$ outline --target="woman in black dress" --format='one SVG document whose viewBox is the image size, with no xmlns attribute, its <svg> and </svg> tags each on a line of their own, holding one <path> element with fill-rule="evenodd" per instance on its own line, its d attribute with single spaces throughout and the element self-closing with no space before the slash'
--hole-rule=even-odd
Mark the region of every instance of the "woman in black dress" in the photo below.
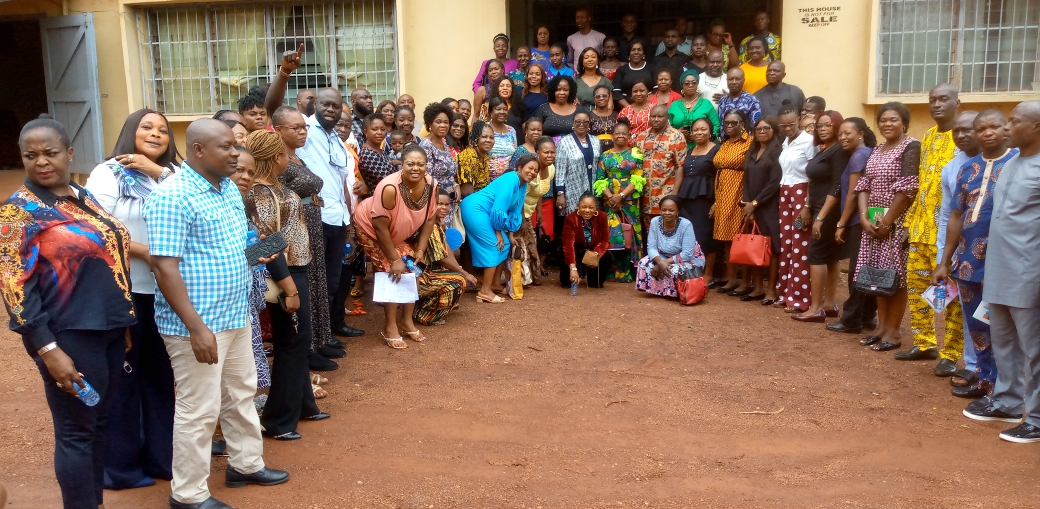
<svg viewBox="0 0 1040 509">
<path fill-rule="evenodd" d="M 645 49 L 641 41 L 633 41 L 630 46 L 629 55 L 629 62 L 619 67 L 615 73 L 612 81 L 613 87 L 613 96 L 615 108 L 619 110 L 632 102 L 631 95 L 631 89 L 637 83 L 651 83 L 655 81 L 651 67 L 646 60 Z"/>
<path fill-rule="evenodd" d="M 323 185 L 322 179 L 310 171 L 295 152 L 306 143 L 306 123 L 301 113 L 295 108 L 284 106 L 277 109 L 272 116 L 272 126 L 286 145 L 289 161 L 284 172 L 277 180 L 300 197 L 303 204 L 303 213 L 307 228 L 311 258 L 307 266 L 307 275 L 311 298 L 311 321 L 312 327 L 311 350 L 308 360 L 312 370 L 335 370 L 337 366 L 331 359 L 345 356 L 342 349 L 345 345 L 340 340 L 332 338 L 330 326 L 329 300 L 324 260 L 325 244 L 322 229 L 321 209 L 322 201 L 320 195 Z"/>
<path fill-rule="evenodd" d="M 692 124 L 688 137 L 695 145 L 689 149 L 684 161 L 682 185 L 677 194 L 682 200 L 681 216 L 692 222 L 695 235 L 705 256 L 704 279 L 709 282 L 714 282 L 713 273 L 718 244 L 713 235 L 714 220 L 710 213 L 711 208 L 715 200 L 714 192 L 716 171 L 713 160 L 720 147 L 711 140 L 713 126 L 707 118 L 699 118 Z"/>
<path fill-rule="evenodd" d="M 779 216 L 779 194 L 782 171 L 779 162 L 779 156 L 782 149 L 783 138 L 776 117 L 765 116 L 757 121 L 753 130 L 754 139 L 748 151 L 743 179 L 743 201 L 739 202 L 743 212 L 745 222 L 755 221 L 762 235 L 770 237 L 771 254 L 767 286 L 762 288 L 762 268 L 758 267 L 751 268 L 751 275 L 753 282 L 752 292 L 740 299 L 744 301 L 760 300 L 763 306 L 773 305 L 777 299 L 777 283 L 780 247 Z"/>
<path fill-rule="evenodd" d="M 532 117 L 540 120 L 543 125 L 543 135 L 558 138 L 572 133 L 574 117 L 577 111 L 588 111 L 576 102 L 576 84 L 572 77 L 566 76 L 556 76 L 549 83 L 547 90 L 550 102 L 541 106 Z"/>
<path fill-rule="evenodd" d="M 808 179 L 808 204 L 814 217 L 808 255 L 810 267 L 811 295 L 810 308 L 803 313 L 792 315 L 793 320 L 823 323 L 827 317 L 839 317 L 839 311 L 836 301 L 839 271 L 838 263 L 844 251 L 836 239 L 835 232 L 841 213 L 839 198 L 833 195 L 834 187 L 840 187 L 842 174 L 848 165 L 851 155 L 838 142 L 838 130 L 843 122 L 842 116 L 837 111 L 825 111 L 817 117 L 813 144 L 822 147 L 821 151 L 807 163 L 806 172 Z"/>
</svg>

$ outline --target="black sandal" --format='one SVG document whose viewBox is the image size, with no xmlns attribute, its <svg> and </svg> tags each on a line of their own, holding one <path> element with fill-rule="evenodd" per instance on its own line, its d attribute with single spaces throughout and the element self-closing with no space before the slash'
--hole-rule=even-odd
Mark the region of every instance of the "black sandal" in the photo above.
<svg viewBox="0 0 1040 509">
<path fill-rule="evenodd" d="M 764 293 L 756 296 L 749 295 L 745 295 L 741 297 L 740 296 L 740 300 L 744 302 L 748 302 L 758 300 L 763 300 L 765 296 L 765 294 Z"/>
<path fill-rule="evenodd" d="M 886 351 L 893 350 L 901 347 L 901 343 L 893 343 L 886 341 L 881 341 L 881 342 L 871 347 L 871 349 L 877 352 L 881 352 Z"/>
<path fill-rule="evenodd" d="M 776 299 L 764 299 L 760 302 L 762 306 L 768 306 L 773 305 L 776 301 Z"/>
<path fill-rule="evenodd" d="M 860 340 L 859 344 L 863 346 L 868 346 L 873 345 L 881 341 L 881 336 L 868 336 Z"/>
</svg>

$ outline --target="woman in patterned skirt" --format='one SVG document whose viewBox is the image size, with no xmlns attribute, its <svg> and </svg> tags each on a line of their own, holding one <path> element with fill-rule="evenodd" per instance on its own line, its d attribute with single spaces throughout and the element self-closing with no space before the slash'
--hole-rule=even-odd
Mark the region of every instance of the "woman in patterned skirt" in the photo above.
<svg viewBox="0 0 1040 509">
<path fill-rule="evenodd" d="M 910 114 L 906 106 L 898 102 L 888 102 L 880 108 L 877 115 L 878 129 L 886 141 L 874 148 L 855 190 L 858 194 L 860 221 L 863 229 L 856 278 L 865 266 L 876 269 L 894 269 L 897 274 L 897 290 L 891 297 L 877 296 L 878 314 L 878 326 L 873 335 L 863 339 L 860 344 L 869 345 L 876 351 L 886 351 L 901 347 L 900 325 L 907 306 L 907 267 L 909 248 L 903 246 L 907 235 L 904 223 L 907 208 L 918 192 L 919 186 L 920 142 L 906 134 L 910 121 Z M 868 216 L 871 208 L 882 211 L 877 219 Z"/>
<path fill-rule="evenodd" d="M 743 198 L 743 175 L 746 156 L 753 139 L 749 134 L 747 117 L 742 110 L 732 110 L 726 114 L 723 123 L 723 128 L 726 138 L 719 147 L 713 162 L 718 171 L 715 183 L 715 202 L 708 214 L 714 218 L 714 238 L 724 244 L 720 247 L 724 255 L 724 259 L 728 260 L 730 245 L 734 237 L 743 226 L 743 213 L 739 203 Z M 715 283 L 720 294 L 746 290 L 751 287 L 751 281 L 740 282 L 736 277 L 736 266 L 727 262 L 726 279 Z"/>
<path fill-rule="evenodd" d="M 642 160 L 642 153 L 636 148 L 628 146 L 631 137 L 628 119 L 620 119 L 613 129 L 613 147 L 602 154 L 593 188 L 596 195 L 602 198 L 610 233 L 610 251 L 629 251 L 627 256 L 615 255 L 612 279 L 617 282 L 630 282 L 634 280 L 636 263 L 642 258 L 643 227 L 640 216 L 640 199 L 646 181 L 643 175 Z M 625 246 L 623 222 L 631 226 L 631 249 Z"/>
</svg>

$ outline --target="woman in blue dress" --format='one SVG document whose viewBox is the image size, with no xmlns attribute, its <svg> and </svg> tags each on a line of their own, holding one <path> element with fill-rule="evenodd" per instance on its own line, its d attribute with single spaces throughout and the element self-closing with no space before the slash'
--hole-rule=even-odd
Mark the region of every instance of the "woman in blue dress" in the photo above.
<svg viewBox="0 0 1040 509">
<path fill-rule="evenodd" d="M 481 190 L 467 196 L 461 203 L 461 213 L 472 255 L 472 266 L 484 269 L 482 285 L 477 295 L 478 302 L 501 303 L 506 300 L 494 293 L 503 289 L 497 284 L 501 276 L 502 265 L 508 257 L 511 245 L 515 242 L 513 234 L 521 228 L 523 204 L 528 184 L 539 172 L 539 164 L 536 156 L 528 154 L 521 157 L 516 164 L 515 170 L 507 173 L 494 180 Z"/>
</svg>

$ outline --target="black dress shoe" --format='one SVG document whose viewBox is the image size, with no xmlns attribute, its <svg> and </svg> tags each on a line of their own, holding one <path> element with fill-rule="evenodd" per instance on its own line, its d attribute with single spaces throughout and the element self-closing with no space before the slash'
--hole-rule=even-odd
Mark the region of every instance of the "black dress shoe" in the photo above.
<svg viewBox="0 0 1040 509">
<path fill-rule="evenodd" d="M 365 330 L 357 329 L 346 325 L 342 325 L 337 327 L 332 327 L 331 331 L 334 335 L 338 336 L 349 337 L 359 337 L 365 334 Z"/>
<path fill-rule="evenodd" d="M 963 398 L 972 399 L 982 398 L 992 393 L 993 387 L 993 383 L 986 380 L 980 380 L 970 385 L 959 387 L 954 387 L 951 391 L 952 395 Z"/>
<path fill-rule="evenodd" d="M 756 300 L 760 301 L 764 299 L 765 295 L 764 293 L 756 296 L 749 295 L 745 295 L 739 298 L 743 302 L 757 301 Z"/>
<path fill-rule="evenodd" d="M 862 327 L 854 327 L 848 326 L 843 323 L 841 321 L 826 325 L 826 329 L 833 332 L 856 334 L 862 333 Z"/>
<path fill-rule="evenodd" d="M 332 371 L 338 369 L 338 364 L 335 362 L 323 356 L 316 352 L 312 352 L 308 355 L 309 371 Z"/>
<path fill-rule="evenodd" d="M 336 337 L 332 337 L 329 342 L 327 346 L 340 349 L 345 349 L 346 343 Z"/>
<path fill-rule="evenodd" d="M 189 504 L 176 501 L 171 495 L 169 498 L 170 509 L 232 509 L 232 507 L 212 497 L 210 497 L 206 500 L 202 502 Z"/>
<path fill-rule="evenodd" d="M 929 348 L 923 349 L 917 346 L 915 346 L 909 350 L 898 352 L 893 356 L 897 360 L 907 361 L 920 360 L 934 360 L 938 358 L 938 352 L 936 348 Z"/>
<path fill-rule="evenodd" d="M 713 289 L 726 286 L 728 284 L 728 280 L 723 280 L 713 279 L 709 284 L 709 289 Z"/>
<path fill-rule="evenodd" d="M 303 417 L 302 416 L 302 420 L 311 421 L 318 421 L 328 419 L 332 416 L 330 414 L 323 412 L 319 412 L 319 413 L 311 416 Z"/>
<path fill-rule="evenodd" d="M 291 441 L 301 439 L 303 436 L 296 432 L 291 432 L 275 435 L 269 433 L 265 431 L 262 431 L 262 435 L 265 437 L 270 438 L 281 441 Z"/>
<path fill-rule="evenodd" d="M 343 358 L 347 355 L 344 350 L 336 348 L 329 346 L 322 346 L 315 350 L 318 354 L 326 358 L 331 359 Z"/>
<path fill-rule="evenodd" d="M 750 294 L 753 290 L 752 288 L 748 288 L 740 292 L 734 289 L 734 290 L 727 293 L 728 296 L 735 297 L 742 297 Z"/>
<path fill-rule="evenodd" d="M 934 370 L 935 375 L 939 377 L 946 377 L 951 376 L 957 371 L 957 367 L 956 362 L 948 359 L 941 359 L 937 364 Z"/>
<path fill-rule="evenodd" d="M 255 473 L 247 474 L 240 473 L 229 465 L 226 470 L 225 486 L 232 488 L 243 487 L 247 485 L 271 486 L 281 484 L 289 480 L 289 473 L 285 471 L 272 469 L 265 467 Z"/>
<path fill-rule="evenodd" d="M 225 440 L 213 440 L 211 448 L 211 456 L 216 457 L 228 457 L 227 449 L 227 445 Z"/>
</svg>

